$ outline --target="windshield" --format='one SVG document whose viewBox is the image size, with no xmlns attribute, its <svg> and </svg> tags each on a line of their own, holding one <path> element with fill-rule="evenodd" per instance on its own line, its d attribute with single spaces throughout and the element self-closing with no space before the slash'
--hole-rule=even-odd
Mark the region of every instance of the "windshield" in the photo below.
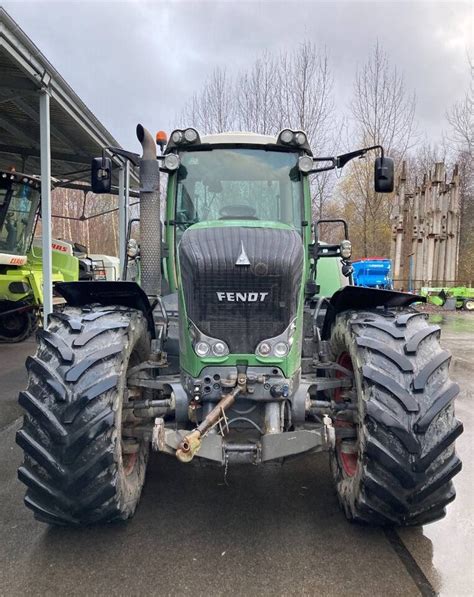
<svg viewBox="0 0 474 597">
<path fill-rule="evenodd" d="M 39 202 L 40 194 L 38 190 L 33 188 L 27 184 L 14 182 L 4 179 L 0 179 L 0 252 L 18 255 L 26 255 L 30 244 L 36 212 Z"/>
<path fill-rule="evenodd" d="M 212 220 L 256 220 L 280 222 L 301 230 L 302 214 L 302 178 L 297 166 L 298 154 L 260 149 L 228 148 L 205 151 L 184 152 L 180 153 L 181 163 L 177 175 L 177 192 L 176 219 L 179 230 L 183 230 L 194 223 Z"/>
</svg>

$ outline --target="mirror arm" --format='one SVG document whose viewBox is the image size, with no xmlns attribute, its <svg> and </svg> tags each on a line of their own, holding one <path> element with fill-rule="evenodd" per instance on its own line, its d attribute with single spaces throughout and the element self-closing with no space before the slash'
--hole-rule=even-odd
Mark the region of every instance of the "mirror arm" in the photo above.
<svg viewBox="0 0 474 597">
<path fill-rule="evenodd" d="M 305 174 L 313 174 L 334 169 L 341 169 L 350 161 L 355 158 L 364 156 L 369 151 L 376 150 L 380 150 L 382 162 L 384 158 L 384 148 L 380 145 L 375 145 L 334 157 L 328 157 L 314 158 L 313 162 L 331 162 L 331 165 L 326 167 L 312 169 Z"/>
<path fill-rule="evenodd" d="M 140 158 L 139 154 L 125 150 L 124 149 L 110 146 L 109 146 L 105 148 L 113 155 L 117 155 L 129 160 L 136 168 L 139 164 Z"/>
<path fill-rule="evenodd" d="M 382 145 L 375 145 L 368 147 L 364 148 L 338 156 L 335 158 L 336 166 L 339 170 L 341 168 L 346 164 L 353 159 L 357 157 L 362 157 L 369 151 L 379 149 L 381 152 L 381 157 L 383 161 L 384 155 L 384 151 Z"/>
<path fill-rule="evenodd" d="M 331 162 L 331 165 L 325 167 L 313 169 L 306 173 L 308 174 L 312 174 L 320 172 L 322 172 L 334 169 L 337 167 L 336 158 L 332 157 L 322 157 L 320 158 L 313 158 L 314 163 L 315 162 Z"/>
<path fill-rule="evenodd" d="M 117 155 L 129 160 L 133 165 L 133 166 L 138 167 L 140 163 L 141 157 L 139 154 L 125 150 L 124 149 L 110 146 L 108 146 L 103 150 L 102 157 L 105 157 L 104 151 L 106 149 L 111 152 L 112 155 Z M 163 160 L 165 156 L 161 155 L 156 157 L 157 160 Z"/>
<path fill-rule="evenodd" d="M 308 174 L 312 174 L 326 171 L 331 170 L 336 168 L 335 164 L 330 166 L 321 168 L 313 169 L 312 170 L 308 172 Z"/>
</svg>

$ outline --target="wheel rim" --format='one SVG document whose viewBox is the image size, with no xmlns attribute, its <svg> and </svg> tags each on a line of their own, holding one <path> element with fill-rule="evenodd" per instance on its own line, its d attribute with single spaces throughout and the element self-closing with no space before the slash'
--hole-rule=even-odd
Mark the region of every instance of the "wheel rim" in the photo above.
<svg viewBox="0 0 474 597">
<path fill-rule="evenodd" d="M 358 467 L 358 440 L 356 436 L 356 440 L 347 440 L 342 438 L 336 439 L 336 457 L 344 474 L 348 477 L 355 477 Z M 352 360 L 348 352 L 343 352 L 338 357 L 337 362 L 340 366 L 350 371 L 354 371 Z M 357 431 L 357 426 L 349 421 L 339 420 L 336 418 L 334 422 L 335 427 L 341 429 L 352 429 Z M 336 388 L 334 392 L 334 400 L 336 403 L 344 402 L 343 388 Z M 346 377 L 343 371 L 336 370 L 336 378 L 342 378 Z"/>
<path fill-rule="evenodd" d="M 466 301 L 465 306 L 466 310 L 474 310 L 474 301 L 468 300 L 470 301 Z"/>
<path fill-rule="evenodd" d="M 131 411 L 122 408 L 121 441 L 121 453 L 123 470 L 125 477 L 128 477 L 134 473 L 137 467 L 139 459 L 139 453 L 142 446 L 140 441 L 132 437 L 129 437 L 123 433 L 124 429 L 129 428 L 133 428 L 133 421 L 127 421 L 127 415 Z M 127 402 L 132 402 L 136 399 L 141 397 L 141 392 L 131 388 L 126 388 Z M 129 370 L 139 363 L 139 360 L 136 354 L 132 354 L 127 369 L 127 376 Z"/>
<path fill-rule="evenodd" d="M 126 477 L 130 476 L 134 471 L 138 460 L 138 451 L 131 454 L 124 452 L 124 448 L 122 444 L 122 458 L 124 473 Z"/>
</svg>

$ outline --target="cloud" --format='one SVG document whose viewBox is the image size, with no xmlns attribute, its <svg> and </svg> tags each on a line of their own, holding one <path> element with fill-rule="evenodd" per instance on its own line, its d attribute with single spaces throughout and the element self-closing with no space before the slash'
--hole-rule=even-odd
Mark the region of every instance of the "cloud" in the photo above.
<svg viewBox="0 0 474 597">
<path fill-rule="evenodd" d="M 355 71 L 366 59 L 377 39 L 384 47 L 394 65 L 404 73 L 408 89 L 417 91 L 420 128 L 436 139 L 443 128 L 445 109 L 463 95 L 468 84 L 467 52 L 472 34 L 470 3 L 400 2 L 262 2 L 257 0 L 252 2 L 46 2 L 5 2 L 4 6 L 100 120 L 123 145 L 137 150 L 134 134 L 136 122 L 142 122 L 152 130 L 172 129 L 176 113 L 216 66 L 226 67 L 230 73 L 236 73 L 250 64 L 264 49 L 275 53 L 290 50 L 306 39 L 327 47 L 334 75 L 337 107 L 342 111 L 347 107 Z"/>
</svg>

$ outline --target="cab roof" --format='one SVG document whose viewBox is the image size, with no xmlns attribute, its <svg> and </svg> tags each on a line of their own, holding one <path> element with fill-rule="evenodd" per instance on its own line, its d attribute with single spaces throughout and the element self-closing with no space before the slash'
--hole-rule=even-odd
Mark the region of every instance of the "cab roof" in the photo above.
<svg viewBox="0 0 474 597">
<path fill-rule="evenodd" d="M 277 138 L 270 135 L 265 135 L 249 132 L 241 132 L 238 131 L 234 132 L 229 132 L 206 135 L 201 137 L 201 143 L 218 144 L 232 144 L 230 145 L 241 144 L 264 145 L 277 144 Z"/>
<path fill-rule="evenodd" d="M 227 145 L 232 146 L 273 146 L 290 151 L 300 150 L 312 156 L 312 151 L 307 141 L 302 145 L 298 147 L 291 143 L 282 143 L 279 136 L 268 135 L 243 131 L 234 131 L 210 134 L 200 136 L 197 130 L 192 128 L 198 136 L 197 141 L 191 143 L 173 142 L 173 134 L 177 131 L 184 132 L 180 129 L 175 129 L 171 135 L 164 151 L 165 155 L 177 149 L 188 150 L 205 146 L 223 146 Z M 294 134 L 301 131 L 293 131 L 289 129 Z"/>
</svg>

